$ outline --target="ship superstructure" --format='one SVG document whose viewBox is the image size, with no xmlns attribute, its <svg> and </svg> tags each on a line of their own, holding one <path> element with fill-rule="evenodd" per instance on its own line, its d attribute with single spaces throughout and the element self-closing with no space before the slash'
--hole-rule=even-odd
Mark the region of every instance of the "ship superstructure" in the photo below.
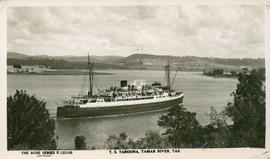
<svg viewBox="0 0 270 159">
<path fill-rule="evenodd" d="M 167 65 L 165 66 L 166 86 L 162 86 L 160 82 L 155 82 L 149 85 L 143 80 L 135 80 L 129 83 L 125 80 L 120 81 L 120 87 L 112 87 L 106 90 L 100 91 L 94 95 L 93 90 L 94 74 L 93 72 L 94 66 L 91 62 L 88 54 L 88 61 L 89 83 L 89 89 L 88 94 L 80 96 L 75 96 L 63 102 L 61 106 L 57 108 L 57 117 L 81 117 L 96 116 L 107 115 L 124 114 L 158 110 L 165 109 L 181 104 L 183 101 L 183 92 L 175 91 L 171 88 L 172 84 L 170 78 L 170 69 L 169 60 L 167 60 Z"/>
</svg>

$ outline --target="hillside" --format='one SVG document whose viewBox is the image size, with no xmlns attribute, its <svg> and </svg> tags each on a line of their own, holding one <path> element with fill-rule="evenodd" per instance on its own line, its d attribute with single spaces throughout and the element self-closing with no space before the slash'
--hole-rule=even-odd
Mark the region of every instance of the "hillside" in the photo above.
<svg viewBox="0 0 270 159">
<path fill-rule="evenodd" d="M 255 68 L 265 67 L 265 60 L 262 58 L 255 59 L 247 58 L 240 59 L 238 58 L 210 58 L 206 57 L 184 56 L 173 56 L 161 55 L 139 54 L 134 54 L 126 57 L 116 56 L 91 56 L 91 61 L 95 63 L 95 69 L 136 69 L 159 70 L 163 70 L 168 58 L 173 70 L 180 68 L 187 71 L 201 71 L 213 68 L 222 68 L 226 71 L 235 70 L 239 70 L 245 67 L 250 69 Z M 67 69 L 78 69 L 87 68 L 87 56 L 49 56 L 45 55 L 39 56 L 30 56 L 19 53 L 11 52 L 7 53 L 8 61 L 8 65 L 16 64 L 19 63 L 25 65 L 45 65 L 50 66 L 54 68 Z"/>
<path fill-rule="evenodd" d="M 23 54 L 15 52 L 8 52 L 7 54 L 7 58 L 10 59 L 10 58 L 23 59 L 29 58 L 30 56 Z"/>
<path fill-rule="evenodd" d="M 70 62 L 86 62 L 88 61 L 88 57 L 86 56 L 52 56 L 54 57 L 50 56 L 46 56 L 48 57 L 42 56 L 36 56 L 33 58 L 38 58 L 42 59 L 46 58 L 60 60 L 64 60 Z M 101 63 L 112 64 L 116 62 L 122 58 L 124 57 L 118 56 L 90 56 L 92 61 L 94 61 L 98 63 Z"/>
<path fill-rule="evenodd" d="M 136 69 L 142 69 L 140 68 L 149 69 L 163 69 L 163 67 L 166 63 L 168 58 L 173 69 L 179 68 L 179 67 L 186 70 L 196 70 L 200 71 L 205 69 L 218 68 L 224 68 L 224 70 L 242 69 L 244 67 L 252 68 L 256 68 L 265 67 L 265 60 L 262 58 L 255 59 L 247 58 L 240 59 L 238 58 L 210 58 L 206 57 L 184 56 L 170 56 L 160 55 L 138 54 L 134 54 L 122 59 L 118 61 L 124 65 L 129 65 L 131 68 Z"/>
<path fill-rule="evenodd" d="M 9 58 L 11 59 L 7 59 L 7 65 L 13 65 L 17 64 L 26 65 L 42 65 L 46 67 L 46 68 L 57 69 L 87 69 L 88 67 L 88 63 L 86 62 L 69 62 L 64 60 L 48 59 L 29 58 L 25 59 L 19 59 Z M 95 69 L 128 69 L 128 68 L 124 66 L 111 64 L 99 63 L 94 62 L 94 65 Z"/>
<path fill-rule="evenodd" d="M 70 62 L 87 62 L 88 57 L 86 56 L 54 56 L 42 55 L 34 56 L 26 55 L 21 53 L 13 52 L 8 52 L 7 54 L 7 58 L 10 59 L 27 59 L 31 58 L 32 59 L 49 59 L 60 60 L 64 60 Z M 112 64 L 119 61 L 119 60 L 123 58 L 122 56 L 98 56 L 94 55 L 89 57 L 91 57 L 91 60 L 95 61 L 97 63 L 101 63 Z"/>
</svg>

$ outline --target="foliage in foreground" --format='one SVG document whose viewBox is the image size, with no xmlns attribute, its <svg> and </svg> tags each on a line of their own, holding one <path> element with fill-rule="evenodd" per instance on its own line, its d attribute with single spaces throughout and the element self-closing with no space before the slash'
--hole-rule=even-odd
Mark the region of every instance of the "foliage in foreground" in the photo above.
<svg viewBox="0 0 270 159">
<path fill-rule="evenodd" d="M 111 149 L 141 149 L 160 148 L 167 148 L 172 147 L 170 143 L 164 138 L 166 137 L 161 136 L 158 131 L 148 131 L 145 133 L 145 137 L 139 139 L 134 141 L 134 140 L 130 138 L 128 139 L 126 134 L 124 133 L 119 134 L 119 136 L 113 135 L 109 136 L 109 137 L 105 143 L 106 144 L 106 148 Z"/>
<path fill-rule="evenodd" d="M 85 140 L 85 136 L 76 136 L 74 140 L 75 145 L 75 149 L 78 150 L 85 150 L 87 148 Z"/>
<path fill-rule="evenodd" d="M 258 70 L 253 70 L 249 73 L 244 71 L 238 75 L 238 82 L 236 91 L 232 93 L 233 98 L 233 102 L 229 102 L 225 110 L 226 115 L 232 119 L 233 123 L 231 127 L 231 131 L 233 138 L 230 146 L 237 147 L 264 147 L 265 141 L 265 69 L 260 69 Z"/>
<path fill-rule="evenodd" d="M 181 107 L 175 107 L 171 109 L 167 115 L 161 117 L 158 122 L 158 125 L 166 129 L 166 134 L 168 134 L 168 141 L 175 147 L 201 147 L 198 145 L 203 145 L 207 144 L 208 147 L 264 147 L 265 135 L 265 88 L 264 84 L 265 78 L 265 69 L 260 69 L 258 70 L 252 70 L 249 74 L 245 71 L 238 74 L 238 82 L 236 91 L 232 93 L 233 101 L 229 102 L 224 111 L 219 113 L 212 108 L 209 115 L 210 119 L 210 124 L 203 126 L 198 125 L 198 121 L 196 120 L 195 115 L 187 111 Z M 232 124 L 227 124 L 228 118 L 232 121 Z"/>
<path fill-rule="evenodd" d="M 209 125 L 201 126 L 195 117 L 197 115 L 188 111 L 182 106 L 178 106 L 171 108 L 167 114 L 160 117 L 158 123 L 158 125 L 166 130 L 164 134 L 159 134 L 158 132 L 146 133 L 145 137 L 137 141 L 130 140 L 126 140 L 127 136 L 123 133 L 118 137 L 113 135 L 108 138 L 106 145 L 111 149 L 138 148 L 166 148 L 171 147 L 178 148 L 213 147 L 217 148 L 236 147 L 265 147 L 265 69 L 260 69 L 258 70 L 252 70 L 249 74 L 245 71 L 238 74 L 238 82 L 236 91 L 231 94 L 233 101 L 228 103 L 228 104 L 222 112 L 217 112 L 212 106 L 209 115 L 210 121 Z M 228 124 L 229 120 L 233 123 Z"/>
<path fill-rule="evenodd" d="M 166 132 L 163 134 L 168 136 L 168 140 L 172 145 L 174 147 L 187 147 L 185 148 L 200 147 L 203 143 L 202 134 L 200 133 L 202 128 L 196 118 L 195 119 L 196 114 L 188 111 L 182 106 L 178 106 L 171 108 L 168 114 L 166 115 L 161 116 L 158 122 L 158 126 L 159 126 L 166 129 Z"/>
<path fill-rule="evenodd" d="M 15 94 L 7 98 L 7 123 L 8 149 L 11 150 L 37 149 L 56 149 L 56 142 L 54 138 L 55 123 L 54 119 L 50 118 L 49 113 L 45 106 L 47 104 L 43 101 L 36 99 L 35 96 L 30 96 L 23 90 L 19 91 L 17 90 Z"/>
</svg>

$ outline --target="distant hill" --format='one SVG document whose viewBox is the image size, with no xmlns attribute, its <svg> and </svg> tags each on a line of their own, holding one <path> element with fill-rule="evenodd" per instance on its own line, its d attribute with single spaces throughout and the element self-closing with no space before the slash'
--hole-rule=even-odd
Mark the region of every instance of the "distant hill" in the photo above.
<svg viewBox="0 0 270 159">
<path fill-rule="evenodd" d="M 93 55 L 95 56 L 90 56 L 92 61 L 94 61 L 98 63 L 101 63 L 112 64 L 119 61 L 119 60 L 123 58 L 124 57 L 118 56 L 97 56 Z M 88 61 L 88 57 L 86 56 L 58 56 L 54 57 L 49 57 L 55 59 L 60 59 L 71 62 L 86 62 Z"/>
<path fill-rule="evenodd" d="M 256 68 L 265 67 L 265 59 L 261 58 L 254 59 L 250 58 L 242 58 L 244 59 L 236 58 L 210 58 L 206 57 L 186 56 L 172 56 L 160 55 L 138 54 L 134 54 L 124 58 L 123 58 L 118 61 L 124 65 L 128 65 L 133 69 L 159 69 L 157 70 L 163 69 L 163 66 L 167 63 L 167 59 L 169 59 L 172 69 L 176 69 L 180 67 L 181 68 L 185 70 L 191 70 L 200 71 L 205 69 L 218 68 L 223 68 L 224 70 L 228 70 L 241 69 L 244 67 L 252 68 Z"/>
<path fill-rule="evenodd" d="M 168 58 L 173 70 L 180 68 L 187 71 L 202 71 L 207 69 L 216 68 L 221 68 L 226 71 L 235 70 L 239 70 L 245 67 L 250 69 L 255 68 L 265 67 L 265 59 L 261 58 L 254 59 L 250 58 L 245 58 L 241 59 L 237 58 L 210 58 L 206 57 L 184 56 L 173 56 L 161 55 L 139 54 L 133 54 L 127 57 L 117 56 L 91 56 L 91 61 L 95 63 L 97 69 L 136 69 L 159 70 L 163 70 Z M 87 67 L 87 56 L 50 56 L 46 55 L 36 56 L 30 56 L 19 53 L 13 52 L 8 52 L 7 56 L 8 58 L 8 64 L 20 63 L 26 65 L 38 64 L 43 65 L 52 65 L 56 68 L 65 68 L 78 69 Z"/>
<path fill-rule="evenodd" d="M 209 62 L 209 59 L 207 58 L 191 56 L 177 56 L 159 55 L 141 54 L 133 54 L 129 56 L 120 60 L 122 62 L 128 62 L 142 60 L 150 60 L 154 62 L 155 61 L 161 61 L 166 62 L 166 61 L 168 58 L 170 62 L 189 63 L 187 62 L 201 63 L 205 63 Z"/>
<path fill-rule="evenodd" d="M 9 59 L 13 58 L 14 59 L 25 59 L 29 58 L 36 59 L 47 59 L 64 60 L 70 62 L 86 62 L 88 61 L 88 57 L 86 56 L 54 56 L 42 55 L 34 56 L 26 55 L 21 53 L 13 52 L 8 52 L 7 54 L 7 58 Z M 96 63 L 100 63 L 113 64 L 123 58 L 122 56 L 99 56 L 93 55 L 95 56 L 89 56 L 92 58 L 90 59 L 96 62 Z"/>
<path fill-rule="evenodd" d="M 27 55 L 15 52 L 8 52 L 7 55 L 8 60 L 10 58 L 23 59 L 29 58 L 29 56 Z"/>
</svg>

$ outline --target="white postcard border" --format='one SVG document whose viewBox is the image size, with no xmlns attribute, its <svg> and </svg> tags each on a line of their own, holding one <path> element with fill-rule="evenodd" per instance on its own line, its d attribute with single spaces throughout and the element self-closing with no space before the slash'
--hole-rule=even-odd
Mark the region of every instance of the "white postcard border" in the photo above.
<svg viewBox="0 0 270 159">
<path fill-rule="evenodd" d="M 218 149 L 181 149 L 182 153 L 169 155 L 165 154 L 133 154 L 111 155 L 109 154 L 108 150 L 97 150 L 77 151 L 73 151 L 73 155 L 52 155 L 51 158 L 94 158 L 127 158 L 125 157 L 134 158 L 182 158 L 248 158 L 263 158 L 270 157 L 270 106 L 270 51 L 270 0 L 219 0 L 221 1 L 213 0 L 195 0 L 191 1 L 185 0 L 166 0 L 168 1 L 160 0 L 118 0 L 4 0 L 0 1 L 0 73 L 0 91 L 1 89 L 0 98 L 1 103 L 0 110 L 0 125 L 3 127 L 0 131 L 0 158 L 35 158 L 38 156 L 32 155 L 27 155 L 25 156 L 21 155 L 21 151 L 7 151 L 7 134 L 6 103 L 7 83 L 6 66 L 7 38 L 7 7 L 20 7 L 27 6 L 31 7 L 58 6 L 94 6 L 96 5 L 103 6 L 143 5 L 196 5 L 200 4 L 217 5 L 264 5 L 266 9 L 265 10 L 265 51 L 266 73 L 266 130 L 265 149 L 250 148 Z"/>
</svg>

